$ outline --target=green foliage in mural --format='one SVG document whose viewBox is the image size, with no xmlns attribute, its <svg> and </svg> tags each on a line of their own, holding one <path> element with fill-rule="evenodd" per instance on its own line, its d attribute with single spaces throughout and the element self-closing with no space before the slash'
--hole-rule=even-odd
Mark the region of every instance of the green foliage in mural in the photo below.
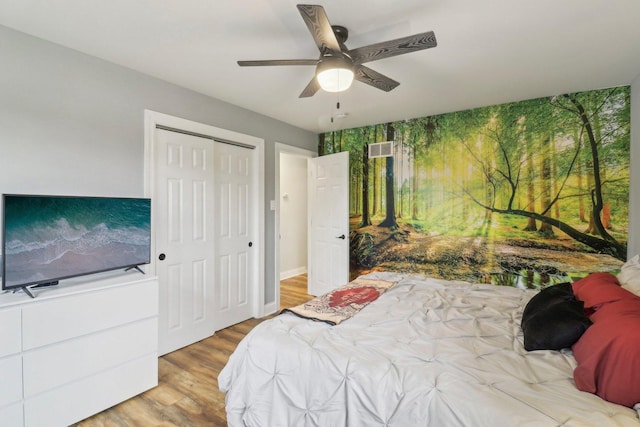
<svg viewBox="0 0 640 427">
<path fill-rule="evenodd" d="M 320 135 L 320 154 L 350 150 L 351 185 L 350 202 L 352 237 L 358 243 L 351 247 L 360 248 L 366 232 L 366 256 L 356 250 L 352 254 L 353 269 L 357 271 L 367 268 L 411 270 L 447 278 L 504 280 L 505 271 L 522 276 L 528 287 L 530 274 L 563 276 L 599 270 L 615 271 L 626 257 L 629 189 L 630 109 L 630 91 L 628 86 L 531 100 L 403 121 L 335 131 Z M 369 159 L 367 153 L 368 143 L 394 140 L 394 157 Z"/>
</svg>

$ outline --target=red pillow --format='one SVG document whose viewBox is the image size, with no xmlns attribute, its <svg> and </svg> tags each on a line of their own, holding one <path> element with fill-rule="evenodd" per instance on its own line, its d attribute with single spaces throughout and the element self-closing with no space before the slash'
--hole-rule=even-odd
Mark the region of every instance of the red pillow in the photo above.
<svg viewBox="0 0 640 427">
<path fill-rule="evenodd" d="M 578 366 L 574 371 L 574 379 L 578 389 L 595 394 L 608 401 L 630 407 L 640 402 L 640 298 L 632 294 L 632 298 L 625 298 L 601 306 L 591 318 L 594 322 L 572 347 L 574 356 L 578 362 Z"/>
<path fill-rule="evenodd" d="M 588 313 L 595 311 L 605 304 L 617 301 L 636 297 L 635 295 L 622 288 L 616 277 L 610 273 L 602 272 L 593 273 L 584 278 L 577 281 L 572 284 L 573 291 L 576 299 L 584 302 L 585 311 Z"/>
</svg>

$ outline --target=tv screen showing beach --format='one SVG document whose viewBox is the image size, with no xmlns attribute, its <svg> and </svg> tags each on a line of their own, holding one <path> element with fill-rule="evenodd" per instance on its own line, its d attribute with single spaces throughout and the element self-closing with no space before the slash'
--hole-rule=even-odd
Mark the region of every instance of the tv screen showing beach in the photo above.
<svg viewBox="0 0 640 427">
<path fill-rule="evenodd" d="M 48 196 L 4 195 L 3 288 L 45 283 L 76 276 L 146 264 L 150 262 L 150 200 L 138 198 L 115 198 Z"/>
</svg>

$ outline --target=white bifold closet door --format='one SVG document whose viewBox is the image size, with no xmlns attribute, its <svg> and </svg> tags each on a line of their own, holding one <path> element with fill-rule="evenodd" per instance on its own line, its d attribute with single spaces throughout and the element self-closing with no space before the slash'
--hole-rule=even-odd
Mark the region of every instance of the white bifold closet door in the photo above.
<svg viewBox="0 0 640 427">
<path fill-rule="evenodd" d="M 206 138 L 156 128 L 154 153 L 155 161 L 155 189 L 152 203 L 155 214 L 155 247 L 157 252 L 156 269 L 160 285 L 159 353 L 164 354 L 211 336 L 215 331 L 251 317 L 250 290 L 255 276 L 248 273 L 252 262 L 250 219 L 251 149 L 233 146 Z"/>
</svg>

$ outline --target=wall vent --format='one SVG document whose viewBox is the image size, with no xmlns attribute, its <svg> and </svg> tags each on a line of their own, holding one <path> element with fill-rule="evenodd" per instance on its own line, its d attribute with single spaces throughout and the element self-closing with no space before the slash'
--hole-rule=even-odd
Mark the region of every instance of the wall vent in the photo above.
<svg viewBox="0 0 640 427">
<path fill-rule="evenodd" d="M 368 157 L 371 158 L 385 157 L 389 157 L 393 156 L 393 147 L 394 141 L 384 141 L 386 142 L 372 143 L 368 145 Z"/>
</svg>

